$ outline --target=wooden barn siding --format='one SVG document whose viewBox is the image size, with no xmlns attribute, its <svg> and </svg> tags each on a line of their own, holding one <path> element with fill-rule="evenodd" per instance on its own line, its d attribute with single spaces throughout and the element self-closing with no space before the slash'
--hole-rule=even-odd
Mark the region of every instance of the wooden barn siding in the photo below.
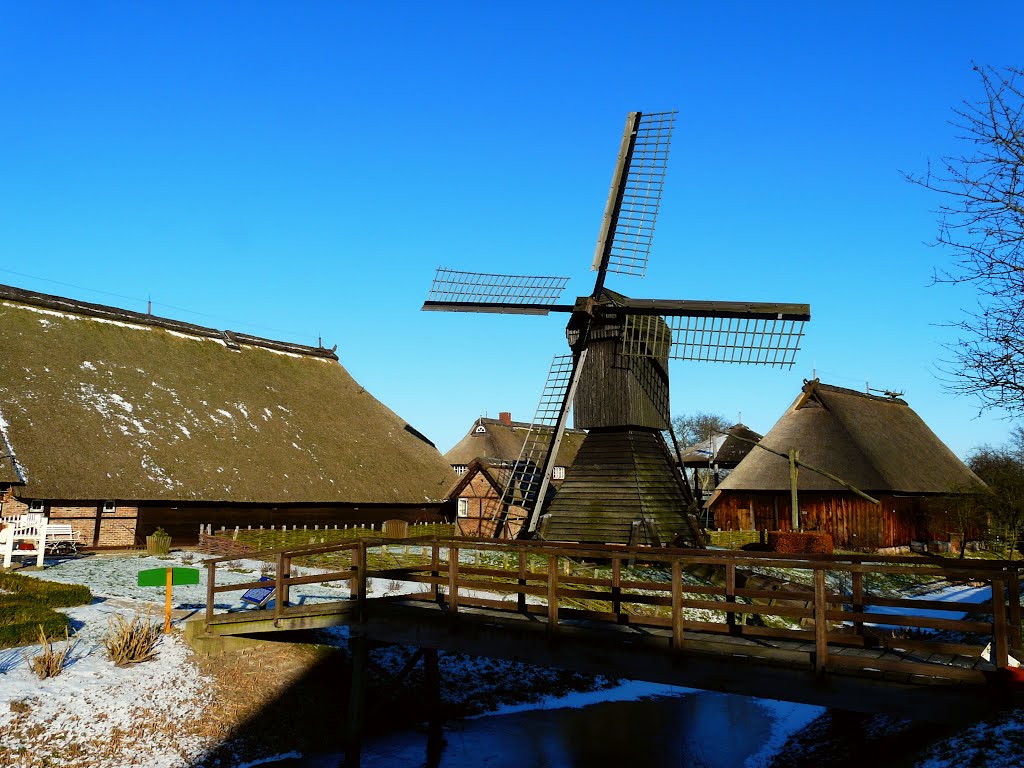
<svg viewBox="0 0 1024 768">
<path fill-rule="evenodd" d="M 196 504 L 182 505 L 139 503 L 136 543 L 144 543 L 144 538 L 160 526 L 171 535 L 175 544 L 194 544 L 198 542 L 199 525 L 211 524 L 216 528 L 223 526 L 228 528 L 252 526 L 313 525 L 379 524 L 388 519 L 400 519 L 412 522 L 449 520 L 454 514 L 453 504 L 393 505 L 347 505 L 337 504 L 281 506 Z"/>
<path fill-rule="evenodd" d="M 926 540 L 931 535 L 927 518 L 929 507 L 927 498 L 884 495 L 878 497 L 881 503 L 878 507 L 856 496 L 822 493 L 802 493 L 799 498 L 804 530 L 824 530 L 831 535 L 836 547 L 873 548 L 908 545 L 912 540 Z M 714 526 L 723 530 L 790 530 L 790 494 L 750 493 L 723 493 L 714 506 Z"/>
</svg>

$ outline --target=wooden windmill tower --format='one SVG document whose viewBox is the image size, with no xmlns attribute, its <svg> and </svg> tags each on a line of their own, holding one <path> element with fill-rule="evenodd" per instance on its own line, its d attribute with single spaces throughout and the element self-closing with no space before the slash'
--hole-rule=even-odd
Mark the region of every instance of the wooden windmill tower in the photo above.
<svg viewBox="0 0 1024 768">
<path fill-rule="evenodd" d="M 609 272 L 642 277 L 645 273 L 666 170 L 671 133 L 676 112 L 628 114 L 592 266 L 598 274 L 592 292 L 570 304 L 556 303 L 569 278 L 472 273 L 439 268 L 423 310 L 545 315 L 554 311 L 570 315 L 566 333 L 572 354 L 555 357 L 535 418 L 519 459 L 505 468 L 502 479 L 503 493 L 491 511 L 498 536 L 540 536 L 551 540 L 658 544 L 680 539 L 698 545 L 700 537 L 686 511 L 690 495 L 662 436 L 670 421 L 668 359 L 678 359 L 791 367 L 810 312 L 809 305 L 648 299 L 631 299 L 604 287 Z M 541 517 L 548 495 L 549 475 L 572 406 L 577 427 L 589 431 L 559 491 Z"/>
</svg>

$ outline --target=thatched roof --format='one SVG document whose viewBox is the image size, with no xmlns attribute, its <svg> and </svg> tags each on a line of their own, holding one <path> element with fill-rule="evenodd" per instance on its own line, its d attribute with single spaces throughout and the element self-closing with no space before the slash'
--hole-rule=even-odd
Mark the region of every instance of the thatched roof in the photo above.
<svg viewBox="0 0 1024 768">
<path fill-rule="evenodd" d="M 682 465 L 690 467 L 706 467 L 715 463 L 721 468 L 733 468 L 754 448 L 753 443 L 759 442 L 762 436 L 743 424 L 735 424 L 723 433 L 716 433 L 709 439 L 688 447 L 681 451 Z"/>
<path fill-rule="evenodd" d="M 212 502 L 413 504 L 442 499 L 455 477 L 435 447 L 356 383 L 329 350 L 235 334 L 126 311 L 0 286 L 0 432 L 15 454 L 25 483 L 15 491 L 22 498 L 208 501 Z"/>
<path fill-rule="evenodd" d="M 762 440 L 761 445 L 786 453 L 792 448 L 800 450 L 800 460 L 835 474 L 863 491 L 915 494 L 941 494 L 983 487 L 983 483 L 929 428 L 904 400 L 869 395 L 843 388 L 822 384 L 815 380 L 805 384 L 801 394 Z M 790 487 L 788 460 L 755 447 L 719 486 L 719 491 L 788 491 Z M 836 483 L 816 473 L 802 468 L 798 474 L 798 491 L 846 491 Z"/>
<path fill-rule="evenodd" d="M 507 424 L 498 419 L 494 419 L 481 417 L 475 421 L 466 436 L 445 454 L 445 459 L 452 465 L 468 465 L 476 458 L 513 462 L 518 460 L 530 427 L 529 423 L 512 421 Z M 555 465 L 567 467 L 571 465 L 586 434 L 584 430 L 565 429 Z M 549 435 L 550 430 L 541 430 Z"/>
</svg>

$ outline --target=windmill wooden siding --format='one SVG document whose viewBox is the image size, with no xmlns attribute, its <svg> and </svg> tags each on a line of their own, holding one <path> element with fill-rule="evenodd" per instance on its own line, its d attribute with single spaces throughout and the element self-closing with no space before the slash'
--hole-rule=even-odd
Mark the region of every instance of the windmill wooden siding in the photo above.
<svg viewBox="0 0 1024 768">
<path fill-rule="evenodd" d="M 686 505 L 679 484 L 673 476 L 669 457 L 659 439 L 659 433 L 641 429 L 619 430 L 594 429 L 589 432 L 565 480 L 548 509 L 548 514 L 542 522 L 541 536 L 552 541 L 629 543 L 634 521 L 647 519 L 655 526 L 661 543 L 666 544 L 686 532 L 686 522 L 682 515 Z M 641 527 L 639 543 L 653 543 L 645 530 Z"/>
<path fill-rule="evenodd" d="M 813 381 L 806 383 L 800 395 L 759 444 L 786 454 L 789 449 L 800 450 L 800 459 L 836 475 L 881 502 L 877 506 L 806 467 L 798 470 L 798 503 L 802 528 L 829 532 L 838 548 L 876 548 L 908 545 L 911 541 L 944 538 L 953 527 L 946 516 L 950 496 L 981 491 L 984 483 L 954 455 L 903 400 L 874 396 Z M 725 530 L 791 530 L 789 462 L 786 458 L 755 447 L 719 487 L 709 502 L 715 527 Z"/>
<path fill-rule="evenodd" d="M 669 382 L 667 372 L 667 355 L 668 345 L 664 345 L 665 354 L 658 358 L 627 357 L 622 354 L 623 337 L 626 332 L 625 322 L 614 323 L 606 322 L 592 328 L 587 357 L 574 400 L 574 425 L 580 429 L 633 426 L 661 430 L 668 428 L 669 414 Z"/>
</svg>

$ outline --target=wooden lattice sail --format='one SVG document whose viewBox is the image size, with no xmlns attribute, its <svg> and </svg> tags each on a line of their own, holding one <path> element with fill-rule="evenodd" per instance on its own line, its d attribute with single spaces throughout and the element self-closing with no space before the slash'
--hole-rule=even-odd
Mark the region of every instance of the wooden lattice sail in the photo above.
<svg viewBox="0 0 1024 768">
<path fill-rule="evenodd" d="M 496 536 L 533 536 L 563 541 L 701 545 L 700 534 L 690 513 L 691 495 L 663 436 L 670 422 L 668 362 L 670 358 L 791 368 L 810 313 L 809 305 L 678 300 L 634 299 L 604 288 L 608 273 L 642 277 L 646 271 L 666 170 L 675 112 L 628 114 L 592 265 L 597 274 L 592 293 L 569 304 L 558 304 L 568 278 L 468 272 L 439 268 L 423 310 L 546 315 L 552 312 L 570 314 L 566 332 L 571 354 L 556 357 L 535 418 L 518 460 L 504 468 L 501 481 L 504 491 L 490 509 Z M 572 407 L 576 427 L 589 431 L 560 489 L 552 500 L 549 485 L 552 464 Z"/>
</svg>

